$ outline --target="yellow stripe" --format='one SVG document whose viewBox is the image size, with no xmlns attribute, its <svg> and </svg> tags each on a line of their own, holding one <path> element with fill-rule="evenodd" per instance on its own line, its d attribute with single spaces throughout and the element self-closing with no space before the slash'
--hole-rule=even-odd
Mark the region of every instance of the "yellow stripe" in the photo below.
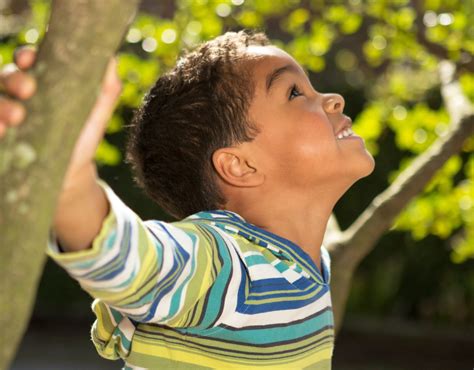
<svg viewBox="0 0 474 370">
<path fill-rule="evenodd" d="M 269 366 L 273 369 L 283 369 L 288 370 L 290 365 L 292 369 L 303 368 L 318 362 L 326 360 L 330 361 L 332 354 L 332 345 L 330 344 L 324 348 L 318 347 L 319 351 L 307 354 L 302 358 L 296 360 L 293 356 L 282 360 L 258 361 L 258 366 L 253 359 L 252 361 L 221 356 L 223 359 L 212 358 L 199 351 L 189 348 L 185 351 L 176 349 L 170 350 L 170 346 L 159 346 L 155 344 L 151 345 L 143 342 L 134 341 L 133 346 L 133 357 L 139 360 L 140 354 L 156 357 L 156 364 L 159 368 L 159 358 L 163 357 L 169 360 L 178 360 L 182 362 L 220 369 L 256 369 L 256 367 Z M 141 365 L 139 363 L 135 363 L 136 367 Z"/>
</svg>

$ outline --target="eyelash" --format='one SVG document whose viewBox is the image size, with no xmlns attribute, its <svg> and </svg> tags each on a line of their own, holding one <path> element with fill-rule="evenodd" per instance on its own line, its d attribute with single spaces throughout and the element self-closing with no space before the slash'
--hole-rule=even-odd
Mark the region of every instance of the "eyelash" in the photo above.
<svg viewBox="0 0 474 370">
<path fill-rule="evenodd" d="M 296 97 L 301 96 L 302 94 L 296 84 L 293 84 L 290 90 L 289 97 L 288 99 L 291 100 Z M 298 95 L 294 96 L 293 95 L 294 92 L 297 92 Z"/>
</svg>

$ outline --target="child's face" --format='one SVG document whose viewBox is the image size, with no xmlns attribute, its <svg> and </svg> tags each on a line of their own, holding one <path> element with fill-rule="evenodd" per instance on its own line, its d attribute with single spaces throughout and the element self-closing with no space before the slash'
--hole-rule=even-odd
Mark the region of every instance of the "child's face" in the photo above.
<svg viewBox="0 0 474 370">
<path fill-rule="evenodd" d="M 247 49 L 252 54 L 263 56 L 255 65 L 253 75 L 256 81 L 255 95 L 249 110 L 250 119 L 258 126 L 261 131 L 252 142 L 246 143 L 258 169 L 265 175 L 266 181 L 279 184 L 285 188 L 303 189 L 310 187 L 325 185 L 344 184 L 349 186 L 360 178 L 372 173 L 374 166 L 374 159 L 366 149 L 363 139 L 357 136 L 341 139 L 336 139 L 336 133 L 351 122 L 349 118 L 343 114 L 344 100 L 339 94 L 323 94 L 314 89 L 301 66 L 287 53 L 273 46 L 252 46 Z M 271 75 L 277 70 L 281 71 L 272 80 Z"/>
</svg>

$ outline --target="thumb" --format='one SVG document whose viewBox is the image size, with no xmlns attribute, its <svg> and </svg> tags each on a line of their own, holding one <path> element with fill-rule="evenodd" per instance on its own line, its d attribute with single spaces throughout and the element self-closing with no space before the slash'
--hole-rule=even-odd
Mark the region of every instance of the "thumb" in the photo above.
<svg viewBox="0 0 474 370">
<path fill-rule="evenodd" d="M 109 62 L 104 77 L 102 84 L 101 94 L 105 95 L 109 95 L 113 96 L 117 98 L 121 91 L 122 85 L 117 72 L 117 61 L 115 57 L 112 57 Z"/>
<path fill-rule="evenodd" d="M 81 162 L 88 161 L 93 159 L 97 148 L 105 133 L 108 122 L 113 112 L 121 90 L 121 84 L 116 72 L 116 63 L 113 59 L 109 64 L 104 78 L 100 94 L 82 129 L 74 149 L 71 162 L 74 167 Z"/>
<path fill-rule="evenodd" d="M 89 116 L 85 125 L 86 127 L 90 126 L 94 127 L 94 130 L 102 131 L 102 136 L 105 131 L 106 125 L 111 116 L 121 92 L 122 85 L 117 73 L 117 62 L 115 58 L 112 58 L 109 62 L 103 80 L 99 96 Z"/>
</svg>

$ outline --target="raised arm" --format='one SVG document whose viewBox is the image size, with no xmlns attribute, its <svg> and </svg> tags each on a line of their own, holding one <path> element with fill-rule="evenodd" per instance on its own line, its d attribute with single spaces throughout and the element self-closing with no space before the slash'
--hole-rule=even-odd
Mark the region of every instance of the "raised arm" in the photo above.
<svg viewBox="0 0 474 370">
<path fill-rule="evenodd" d="M 184 319 L 185 315 L 208 290 L 220 270 L 221 258 L 216 258 L 217 246 L 207 234 L 194 224 L 181 223 L 179 227 L 159 221 L 144 222 L 120 200 L 106 183 L 98 179 L 94 159 L 95 152 L 104 134 L 107 122 L 111 114 L 120 91 L 120 83 L 115 72 L 115 64 L 113 60 L 107 71 L 100 96 L 83 129 L 74 149 L 56 208 L 55 216 L 48 243 L 48 254 L 67 270 L 70 275 L 79 281 L 82 287 L 101 302 L 137 321 L 166 323 L 170 325 L 177 325 Z M 24 49 L 17 52 L 17 63 L 19 71 L 2 73 L 0 83 L 10 96 L 0 102 L 0 139 L 9 126 L 20 124 L 26 114 L 18 98 L 31 96 L 32 91 L 25 94 L 24 89 L 29 84 L 34 87 L 34 83 L 27 73 L 35 58 L 35 51 Z"/>
<path fill-rule="evenodd" d="M 98 233 L 109 210 L 107 199 L 102 189 L 97 183 L 97 172 L 94 158 L 97 148 L 105 133 L 107 123 L 112 113 L 121 90 L 121 85 L 116 72 L 116 61 L 111 59 L 104 79 L 100 95 L 89 117 L 82 130 L 73 152 L 56 207 L 53 227 L 64 249 L 68 251 L 73 251 L 88 248 L 94 238 Z"/>
</svg>

